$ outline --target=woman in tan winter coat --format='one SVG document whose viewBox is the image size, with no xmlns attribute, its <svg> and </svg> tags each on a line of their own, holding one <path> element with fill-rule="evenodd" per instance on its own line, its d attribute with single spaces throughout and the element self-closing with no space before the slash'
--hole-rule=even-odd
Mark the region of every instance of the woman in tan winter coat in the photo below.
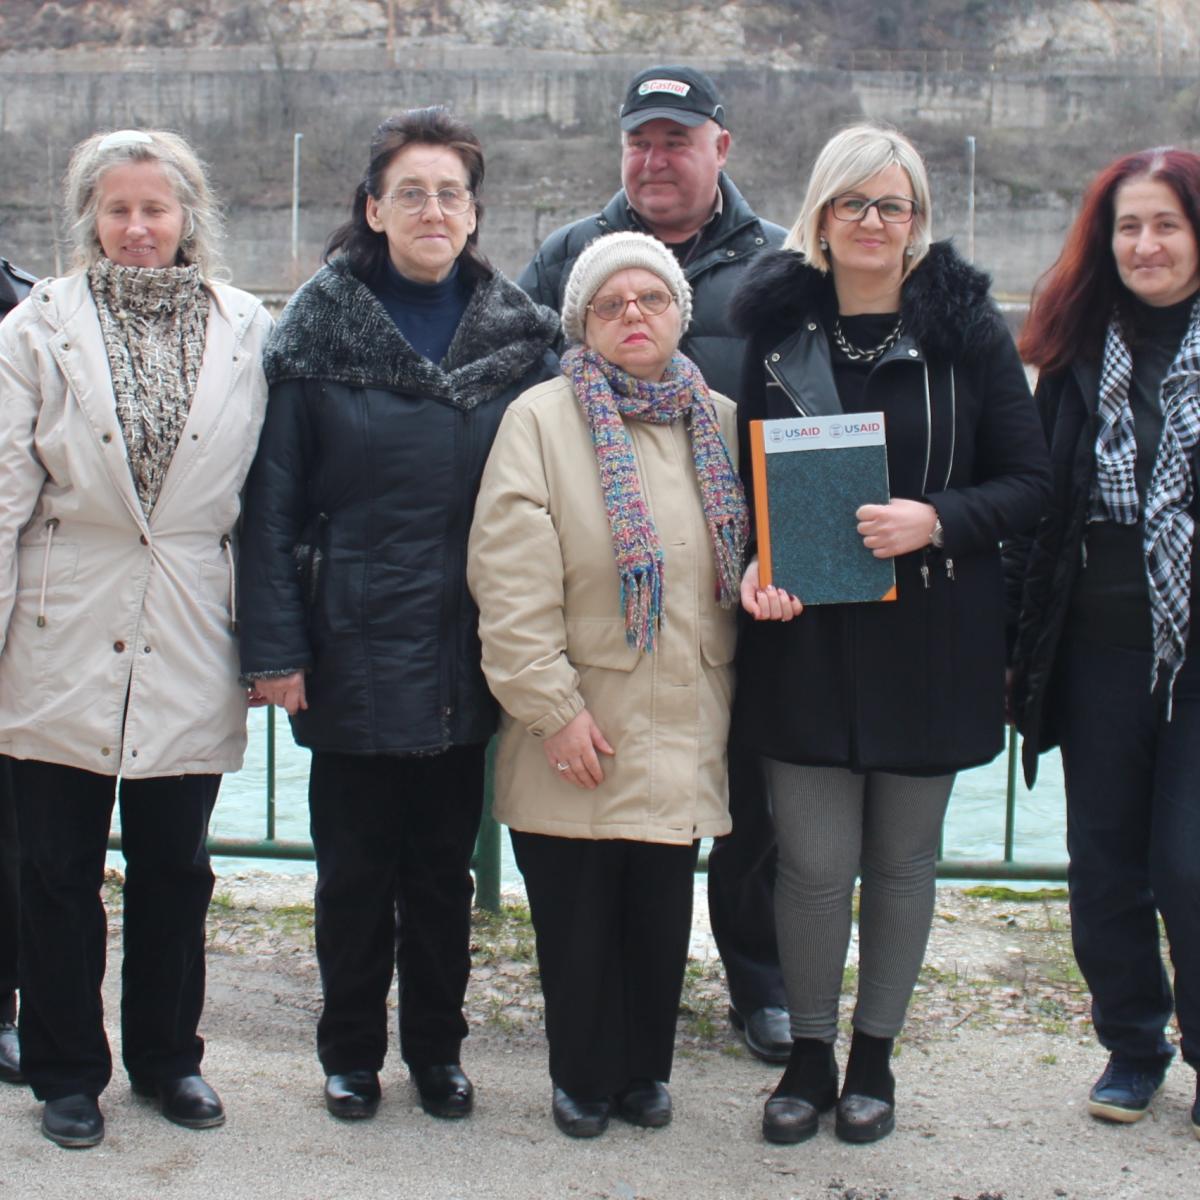
<svg viewBox="0 0 1200 1200">
<path fill-rule="evenodd" d="M 733 605 L 747 526 L 745 502 L 729 453 L 735 434 L 734 405 L 709 393 L 696 367 L 676 349 L 692 308 L 690 290 L 671 252 L 646 234 L 620 233 L 596 240 L 580 257 L 568 282 L 562 312 L 565 334 L 576 346 L 563 359 L 564 378 L 533 387 L 509 407 L 486 468 L 471 537 L 468 578 L 480 611 L 484 672 L 504 711 L 496 773 L 496 816 L 510 827 L 537 934 L 556 1124 L 570 1136 L 595 1136 L 605 1130 L 611 1112 L 639 1126 L 664 1126 L 672 1115 L 668 1090 L 676 1017 L 690 930 L 693 878 L 699 839 L 729 832 L 724 754 L 732 688 Z"/>
<path fill-rule="evenodd" d="M 122 1054 L 134 1093 L 156 1099 L 167 1119 L 194 1129 L 222 1123 L 222 1102 L 199 1074 L 203 1047 L 197 1028 L 203 1004 L 205 916 L 214 881 L 204 843 L 222 772 L 239 769 L 245 744 L 246 689 L 238 684 L 232 552 L 242 489 L 264 416 L 267 390 L 260 359 L 270 320 L 253 296 L 211 282 L 219 227 L 201 166 L 185 141 L 168 133 L 126 130 L 92 137 L 75 149 L 66 181 L 79 269 L 65 277 L 43 281 L 0 328 L 0 752 L 12 760 L 21 848 L 21 1070 L 44 1103 L 42 1133 L 63 1147 L 88 1147 L 102 1140 L 105 1124 L 96 1100 L 112 1075 L 101 1004 L 106 922 L 99 892 L 118 777 L 125 868 Z"/>
</svg>

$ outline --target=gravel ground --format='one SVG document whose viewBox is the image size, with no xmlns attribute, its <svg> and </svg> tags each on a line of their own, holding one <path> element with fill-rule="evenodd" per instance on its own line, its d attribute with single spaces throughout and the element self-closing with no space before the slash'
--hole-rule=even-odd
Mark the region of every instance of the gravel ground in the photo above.
<svg viewBox="0 0 1200 1200">
<path fill-rule="evenodd" d="M 614 1122 L 606 1136 L 588 1143 L 566 1140 L 552 1126 L 531 932 L 516 896 L 503 918 L 478 921 L 464 1063 L 477 1088 L 477 1112 L 466 1122 L 441 1122 L 424 1115 L 394 1051 L 384 1069 L 384 1103 L 375 1121 L 343 1125 L 325 1114 L 312 1040 L 320 990 L 311 949 L 311 879 L 262 875 L 220 878 L 212 913 L 205 1071 L 226 1102 L 230 1120 L 222 1129 L 195 1133 L 169 1125 L 118 1076 L 102 1098 L 108 1130 L 104 1144 L 88 1152 L 64 1152 L 38 1136 L 39 1107 L 25 1089 L 0 1086 L 0 1197 L 114 1200 L 257 1198 L 316 1200 L 337 1193 L 422 1200 L 557 1200 L 561 1198 L 785 1200 L 1138 1200 L 1196 1197 L 1200 1147 L 1187 1120 L 1196 1079 L 1177 1063 L 1149 1117 L 1134 1128 L 1105 1125 L 1086 1116 L 1086 1090 L 1104 1062 L 1087 1021 L 1087 999 L 1070 958 L 1062 900 L 973 896 L 955 889 L 942 889 L 925 971 L 894 1066 L 898 1082 L 898 1132 L 872 1147 L 847 1147 L 833 1136 L 831 1119 L 816 1139 L 797 1147 L 774 1147 L 760 1140 L 761 1108 L 779 1073 L 747 1056 L 726 1024 L 722 979 L 699 906 L 672 1087 L 676 1121 L 665 1131 L 642 1131 Z M 105 999 L 114 1026 L 119 974 L 119 891 L 110 892 L 112 962 Z"/>
</svg>

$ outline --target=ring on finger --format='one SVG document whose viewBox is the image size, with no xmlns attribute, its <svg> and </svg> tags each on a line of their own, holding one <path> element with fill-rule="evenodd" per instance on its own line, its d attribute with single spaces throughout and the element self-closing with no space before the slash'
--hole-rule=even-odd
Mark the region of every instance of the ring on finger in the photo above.
<svg viewBox="0 0 1200 1200">
<path fill-rule="evenodd" d="M 570 768 L 570 764 L 567 762 L 559 762 L 555 764 L 557 772 L 567 772 Z"/>
</svg>

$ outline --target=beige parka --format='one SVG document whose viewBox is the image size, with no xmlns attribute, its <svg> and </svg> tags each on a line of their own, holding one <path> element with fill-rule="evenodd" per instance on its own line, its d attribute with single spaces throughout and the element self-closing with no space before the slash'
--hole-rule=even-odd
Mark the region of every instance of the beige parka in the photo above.
<svg viewBox="0 0 1200 1200">
<path fill-rule="evenodd" d="M 495 776 L 495 816 L 516 830 L 562 837 L 633 840 L 678 844 L 729 832 L 725 751 L 733 686 L 734 613 L 719 607 L 713 555 L 684 422 L 662 425 L 627 421 L 644 494 L 664 551 L 664 619 L 650 655 L 627 645 L 613 547 L 590 430 L 568 380 L 560 377 L 529 390 L 509 406 L 483 476 L 469 546 L 468 581 L 479 610 L 484 673 L 503 711 Z M 559 780 L 545 757 L 542 739 L 557 732 L 586 706 L 616 753 L 599 757 L 606 779 L 592 792 Z M 736 411 L 729 399 L 713 394 L 719 426 L 736 462 Z"/>
<path fill-rule="evenodd" d="M 245 746 L 246 690 L 240 686 L 233 620 L 233 545 L 242 489 L 264 417 L 267 392 L 260 356 L 272 321 L 255 298 L 233 288 L 209 284 L 211 299 L 203 361 L 189 415 L 152 513 L 145 515 L 132 480 L 99 322 L 84 273 L 42 281 L 0 327 L 0 753 L 132 778 L 238 770 Z"/>
</svg>

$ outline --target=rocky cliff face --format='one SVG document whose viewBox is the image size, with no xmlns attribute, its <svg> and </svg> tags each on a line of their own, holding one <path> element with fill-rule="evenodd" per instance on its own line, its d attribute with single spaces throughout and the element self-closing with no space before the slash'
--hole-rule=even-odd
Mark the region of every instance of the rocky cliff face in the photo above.
<svg viewBox="0 0 1200 1200">
<path fill-rule="evenodd" d="M 873 0 L 570 0 L 321 0 L 7 0 L 0 8 L 0 50 L 239 46 L 386 40 L 390 32 L 400 42 L 414 39 L 583 53 L 628 52 L 652 57 L 701 56 L 793 66 L 826 63 L 853 53 L 957 52 L 981 59 L 1029 59 L 1058 66 L 1106 60 L 1174 61 L 1197 52 L 1200 0 L 896 0 L 884 6 Z"/>
</svg>

